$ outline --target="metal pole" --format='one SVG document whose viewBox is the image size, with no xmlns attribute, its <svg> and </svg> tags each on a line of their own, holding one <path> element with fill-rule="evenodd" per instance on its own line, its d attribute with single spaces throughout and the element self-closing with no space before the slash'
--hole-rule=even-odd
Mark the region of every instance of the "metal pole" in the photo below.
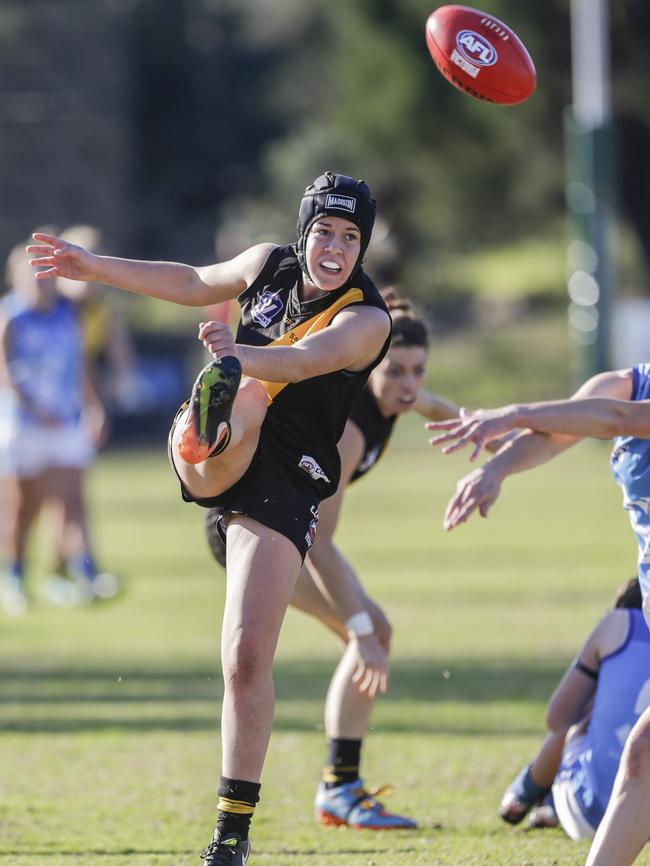
<svg viewBox="0 0 650 866">
<path fill-rule="evenodd" d="M 611 102 L 610 77 L 608 0 L 572 0 L 571 11 L 572 76 L 573 100 L 573 110 L 577 121 L 586 128 L 596 128 L 602 126 L 611 119 Z"/>
<path fill-rule="evenodd" d="M 567 181 L 566 194 L 570 235 L 568 249 L 569 328 L 574 346 L 573 375 L 575 383 L 609 367 L 610 304 L 614 289 L 614 271 L 612 249 L 614 164 L 610 89 L 608 0 L 572 0 L 571 13 L 573 99 L 565 117 L 567 156 Z"/>
</svg>

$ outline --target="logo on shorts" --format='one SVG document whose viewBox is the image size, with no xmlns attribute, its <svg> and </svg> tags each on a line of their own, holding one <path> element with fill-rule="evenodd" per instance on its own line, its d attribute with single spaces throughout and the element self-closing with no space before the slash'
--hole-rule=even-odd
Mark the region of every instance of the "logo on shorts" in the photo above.
<svg viewBox="0 0 650 866">
<path fill-rule="evenodd" d="M 255 322 L 263 327 L 268 327 L 274 319 L 283 308 L 283 303 L 279 296 L 279 292 L 272 292 L 265 290 L 258 295 L 257 301 L 251 310 L 251 317 Z"/>
<path fill-rule="evenodd" d="M 308 549 L 312 546 L 315 540 L 317 532 L 317 524 L 319 516 L 318 511 L 316 506 L 311 506 L 310 510 L 313 516 L 310 522 L 308 530 L 305 536 L 305 540 Z"/>
<path fill-rule="evenodd" d="M 486 38 L 478 33 L 472 30 L 465 29 L 458 32 L 456 36 L 456 45 L 461 55 L 471 63 L 481 67 L 486 67 L 494 65 L 498 58 L 496 50 Z"/>
<path fill-rule="evenodd" d="M 355 198 L 347 196 L 332 194 L 331 193 L 326 196 L 325 209 L 330 208 L 341 209 L 353 213 L 355 212 L 356 204 Z"/>
<path fill-rule="evenodd" d="M 313 457 L 307 455 L 303 455 L 299 463 L 299 467 L 305 471 L 314 481 L 322 480 L 328 484 L 330 480 Z"/>
</svg>

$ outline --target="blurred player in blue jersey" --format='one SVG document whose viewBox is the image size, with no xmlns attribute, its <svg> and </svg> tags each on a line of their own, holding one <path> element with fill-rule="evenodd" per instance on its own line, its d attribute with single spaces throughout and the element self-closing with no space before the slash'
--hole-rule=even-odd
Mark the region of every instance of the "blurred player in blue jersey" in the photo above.
<svg viewBox="0 0 650 866">
<path fill-rule="evenodd" d="M 76 281 L 59 278 L 56 283 L 59 293 L 73 303 L 81 330 L 85 364 L 90 380 L 90 391 L 97 394 L 109 417 L 101 433 L 102 443 L 109 433 L 111 409 L 132 405 L 137 401 L 137 372 L 135 348 L 124 321 L 106 295 L 106 288 L 97 283 Z M 53 573 L 43 583 L 43 594 L 51 602 L 61 605 L 75 604 L 83 600 L 84 581 L 80 579 L 79 563 L 72 562 L 66 552 L 66 504 L 60 500 L 51 503 L 49 508 L 55 548 Z M 97 254 L 104 252 L 105 242 L 101 232 L 91 225 L 79 224 L 68 227 L 60 236 L 68 242 L 81 245 Z M 114 595 L 119 591 L 119 583 L 114 575 L 103 571 L 95 582 L 95 591 L 100 589 L 105 598 Z"/>
<path fill-rule="evenodd" d="M 547 710 L 549 733 L 534 760 L 523 769 L 504 794 L 499 811 L 505 821 L 516 825 L 530 812 L 530 825 L 540 827 L 560 825 L 573 840 L 592 839 L 607 807 L 625 742 L 636 721 L 650 703 L 650 633 L 644 621 L 638 580 L 635 576 L 618 593 L 613 607 L 594 628 L 553 694 Z"/>
<path fill-rule="evenodd" d="M 0 303 L 0 414 L 0 464 L 6 503 L 4 544 L 7 567 L 0 583 L 0 600 L 6 613 L 15 616 L 24 613 L 28 605 L 24 579 L 25 557 L 30 530 L 41 507 L 47 501 L 56 500 L 62 504 L 63 518 L 61 545 L 72 570 L 79 580 L 79 592 L 88 599 L 109 594 L 97 573 L 89 537 L 82 480 L 83 471 L 91 460 L 104 423 L 103 408 L 89 382 L 84 358 L 81 333 L 75 307 L 58 293 L 55 280 L 36 280 L 34 272 L 25 259 L 24 246 L 14 248 L 8 260 L 7 279 L 10 290 Z"/>
<path fill-rule="evenodd" d="M 632 368 L 602 373 L 588 380 L 570 400 L 504 406 L 497 409 L 461 413 L 461 418 L 453 422 L 438 422 L 428 426 L 437 432 L 432 444 L 446 445 L 445 451 L 450 452 L 470 443 L 474 446 L 471 459 L 476 459 L 487 442 L 514 430 L 524 431 L 516 438 L 504 445 L 495 457 L 460 481 L 445 513 L 444 524 L 448 530 L 464 522 L 476 511 L 485 518 L 499 495 L 502 483 L 508 476 L 543 464 L 585 437 L 614 438 L 611 459 L 612 472 L 623 493 L 623 503 L 638 542 L 638 575 L 646 620 L 650 622 L 650 364 L 645 363 Z M 630 866 L 650 836 L 650 707 L 643 711 L 626 741 L 609 803 L 594 839 L 586 866 Z"/>
</svg>

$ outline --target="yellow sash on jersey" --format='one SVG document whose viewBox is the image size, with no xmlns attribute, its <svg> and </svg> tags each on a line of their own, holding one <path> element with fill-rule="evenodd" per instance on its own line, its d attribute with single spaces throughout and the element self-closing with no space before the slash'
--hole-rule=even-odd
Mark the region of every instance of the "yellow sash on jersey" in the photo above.
<svg viewBox="0 0 650 866">
<path fill-rule="evenodd" d="M 363 300 L 363 291 L 357 288 L 351 288 L 334 303 L 323 311 L 298 325 L 267 345 L 274 346 L 292 345 L 305 337 L 324 329 L 328 326 L 334 316 L 343 308 L 351 304 Z M 266 391 L 270 402 L 290 383 L 284 382 L 272 382 L 260 380 Z"/>
<path fill-rule="evenodd" d="M 85 352 L 92 361 L 96 360 L 107 347 L 111 328 L 110 315 L 108 310 L 101 300 L 95 298 L 85 302 L 80 307 L 80 318 Z"/>
</svg>

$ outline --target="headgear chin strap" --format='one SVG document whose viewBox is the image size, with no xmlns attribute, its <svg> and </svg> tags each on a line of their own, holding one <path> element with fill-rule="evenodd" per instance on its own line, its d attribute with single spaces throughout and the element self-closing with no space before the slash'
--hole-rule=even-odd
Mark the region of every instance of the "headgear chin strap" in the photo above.
<svg viewBox="0 0 650 866">
<path fill-rule="evenodd" d="M 361 238 L 360 254 L 353 269 L 353 274 L 361 263 L 371 238 L 376 212 L 376 202 L 372 197 L 368 185 L 362 180 L 356 180 L 348 176 L 327 171 L 306 188 L 305 193 L 301 201 L 297 226 L 298 240 L 296 246 L 299 263 L 306 276 L 310 278 L 305 256 L 306 239 L 313 222 L 326 215 L 345 218 L 359 227 Z"/>
</svg>

